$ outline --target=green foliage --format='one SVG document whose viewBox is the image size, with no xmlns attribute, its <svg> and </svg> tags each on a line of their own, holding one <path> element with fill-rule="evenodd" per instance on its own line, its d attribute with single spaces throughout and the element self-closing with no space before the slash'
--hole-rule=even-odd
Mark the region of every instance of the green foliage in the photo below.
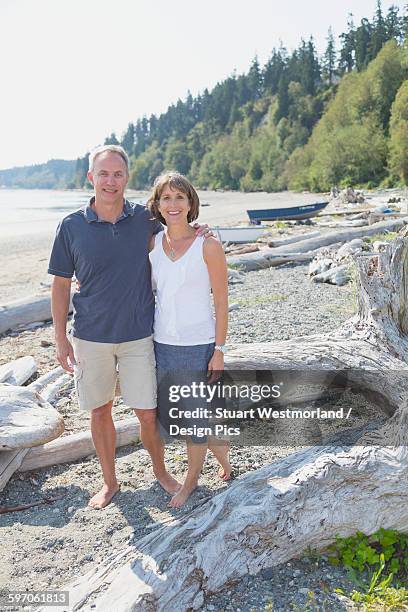
<svg viewBox="0 0 408 612">
<path fill-rule="evenodd" d="M 404 63 L 404 52 L 394 41 L 390 41 L 383 48 L 365 72 L 349 74 L 343 77 L 335 96 L 330 102 L 325 113 L 314 129 L 311 137 L 303 150 L 296 149 L 286 165 L 286 176 L 289 187 L 295 189 L 329 190 L 332 185 L 346 186 L 350 184 L 378 184 L 386 177 L 388 146 L 387 140 L 388 122 L 393 100 L 404 79 L 407 75 Z"/>
<path fill-rule="evenodd" d="M 401 605 L 408 604 L 408 589 L 403 585 L 407 585 L 408 573 L 408 534 L 401 533 L 394 530 L 388 530 L 382 528 L 369 537 L 361 532 L 347 538 L 336 537 L 336 542 L 329 549 L 329 561 L 334 565 L 342 565 L 349 570 L 350 576 L 358 586 L 360 590 L 355 590 L 350 594 L 354 602 L 372 605 L 377 604 Z"/>
<path fill-rule="evenodd" d="M 390 133 L 390 140 L 389 147 L 390 151 L 389 162 L 390 170 L 392 174 L 400 179 L 406 185 L 408 185 L 408 80 L 406 80 L 399 89 L 391 110 Z"/>
</svg>

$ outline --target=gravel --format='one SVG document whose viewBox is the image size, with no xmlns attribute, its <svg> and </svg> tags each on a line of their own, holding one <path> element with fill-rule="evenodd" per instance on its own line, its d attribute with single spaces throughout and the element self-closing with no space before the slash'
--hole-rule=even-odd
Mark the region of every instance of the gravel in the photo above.
<svg viewBox="0 0 408 612">
<path fill-rule="evenodd" d="M 153 525 L 187 513 L 227 486 L 216 475 L 216 464 L 212 456 L 207 457 L 199 487 L 181 511 L 167 508 L 168 497 L 154 480 L 148 454 L 139 443 L 120 449 L 117 453 L 117 469 L 122 490 L 104 511 L 96 512 L 87 507 L 87 500 L 100 484 L 100 469 L 96 457 L 29 473 L 15 474 L 0 496 L 0 506 L 12 506 L 42 500 L 45 496 L 58 499 L 20 512 L 1 514 L 2 563 L 0 567 L 0 585 L 9 590 L 42 589 L 57 589 L 77 575 L 87 572 L 107 556 L 140 538 Z M 238 305 L 230 314 L 229 344 L 281 340 L 333 330 L 354 312 L 354 290 L 352 286 L 315 285 L 307 278 L 307 266 L 288 266 L 247 273 L 243 284 L 235 284 L 230 289 L 230 302 Z M 304 556 L 283 565 L 265 570 L 256 576 L 246 576 L 235 585 L 231 583 L 222 593 L 207 598 L 202 610 L 344 610 L 355 608 L 349 599 L 333 591 L 340 586 L 347 594 L 353 587 L 342 569 L 331 567 L 325 559 Z M 39 375 L 55 367 L 54 344 L 51 325 L 44 325 L 38 328 L 0 337 L 0 364 L 30 353 L 37 359 Z M 237 447 L 232 445 L 231 456 L 235 477 L 285 456 L 296 449 L 288 447 Z M 64 416 L 67 430 L 64 435 L 89 428 L 89 420 L 77 411 L 71 384 L 58 397 L 56 406 Z M 170 471 L 180 478 L 184 472 L 187 464 L 185 447 L 179 443 L 166 448 L 166 458 Z M 114 408 L 115 418 L 125 418 L 133 413 L 118 400 Z"/>
</svg>

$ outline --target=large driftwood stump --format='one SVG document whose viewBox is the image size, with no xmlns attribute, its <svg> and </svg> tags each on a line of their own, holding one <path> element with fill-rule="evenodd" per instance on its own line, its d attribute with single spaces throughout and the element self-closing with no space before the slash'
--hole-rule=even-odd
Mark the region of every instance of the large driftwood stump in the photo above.
<svg viewBox="0 0 408 612">
<path fill-rule="evenodd" d="M 372 445 L 373 438 L 381 441 L 381 431 L 365 435 L 356 446 L 342 445 L 309 448 L 245 476 L 179 521 L 158 528 L 119 554 L 114 554 L 85 576 L 76 580 L 69 586 L 71 609 L 122 610 L 179 610 L 196 609 L 203 603 L 205 595 L 219 591 L 248 573 L 254 574 L 264 568 L 279 564 L 299 555 L 308 547 L 319 550 L 327 546 L 337 534 L 346 536 L 358 530 L 371 533 L 381 527 L 408 531 L 408 386 L 407 382 L 408 366 L 408 239 L 401 235 L 392 243 L 387 252 L 358 258 L 358 314 L 334 333 L 282 342 L 236 346 L 228 356 L 228 368 L 239 369 L 359 370 L 357 384 L 390 416 L 382 428 L 394 436 L 395 445 Z"/>
</svg>

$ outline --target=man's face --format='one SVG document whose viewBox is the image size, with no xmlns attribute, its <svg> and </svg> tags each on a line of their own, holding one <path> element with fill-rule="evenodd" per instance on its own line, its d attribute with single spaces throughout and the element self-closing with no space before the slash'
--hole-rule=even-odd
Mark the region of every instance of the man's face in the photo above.
<svg viewBox="0 0 408 612">
<path fill-rule="evenodd" d="M 88 180 L 94 185 L 96 200 L 108 204 L 116 204 L 123 201 L 124 193 L 129 178 L 125 162 L 119 154 L 114 152 L 107 152 L 99 154 L 94 161 L 94 166 L 93 171 L 88 171 Z"/>
</svg>

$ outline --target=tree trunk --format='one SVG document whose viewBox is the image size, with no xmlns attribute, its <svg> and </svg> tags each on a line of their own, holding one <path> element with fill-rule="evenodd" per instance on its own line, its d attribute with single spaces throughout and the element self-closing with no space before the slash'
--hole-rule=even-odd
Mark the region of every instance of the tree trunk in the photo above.
<svg viewBox="0 0 408 612">
<path fill-rule="evenodd" d="M 196 609 L 203 603 L 205 595 L 218 592 L 248 573 L 253 574 L 299 555 L 309 547 L 320 550 L 334 540 L 336 534 L 346 536 L 359 530 L 369 534 L 381 527 L 408 531 L 408 385 L 406 381 L 408 356 L 408 240 L 403 235 L 393 242 L 386 253 L 357 257 L 359 313 L 334 333 L 282 342 L 236 346 L 228 355 L 228 367 L 234 369 L 342 370 L 351 368 L 362 391 L 366 392 L 390 415 L 382 430 L 393 436 L 394 444 L 384 446 L 372 445 L 381 432 L 365 433 L 356 446 L 330 446 L 309 448 L 245 476 L 180 520 L 160 527 L 120 553 L 112 555 L 96 568 L 69 586 L 71 606 L 77 610 L 95 603 L 98 610 L 179 610 Z"/>
</svg>

